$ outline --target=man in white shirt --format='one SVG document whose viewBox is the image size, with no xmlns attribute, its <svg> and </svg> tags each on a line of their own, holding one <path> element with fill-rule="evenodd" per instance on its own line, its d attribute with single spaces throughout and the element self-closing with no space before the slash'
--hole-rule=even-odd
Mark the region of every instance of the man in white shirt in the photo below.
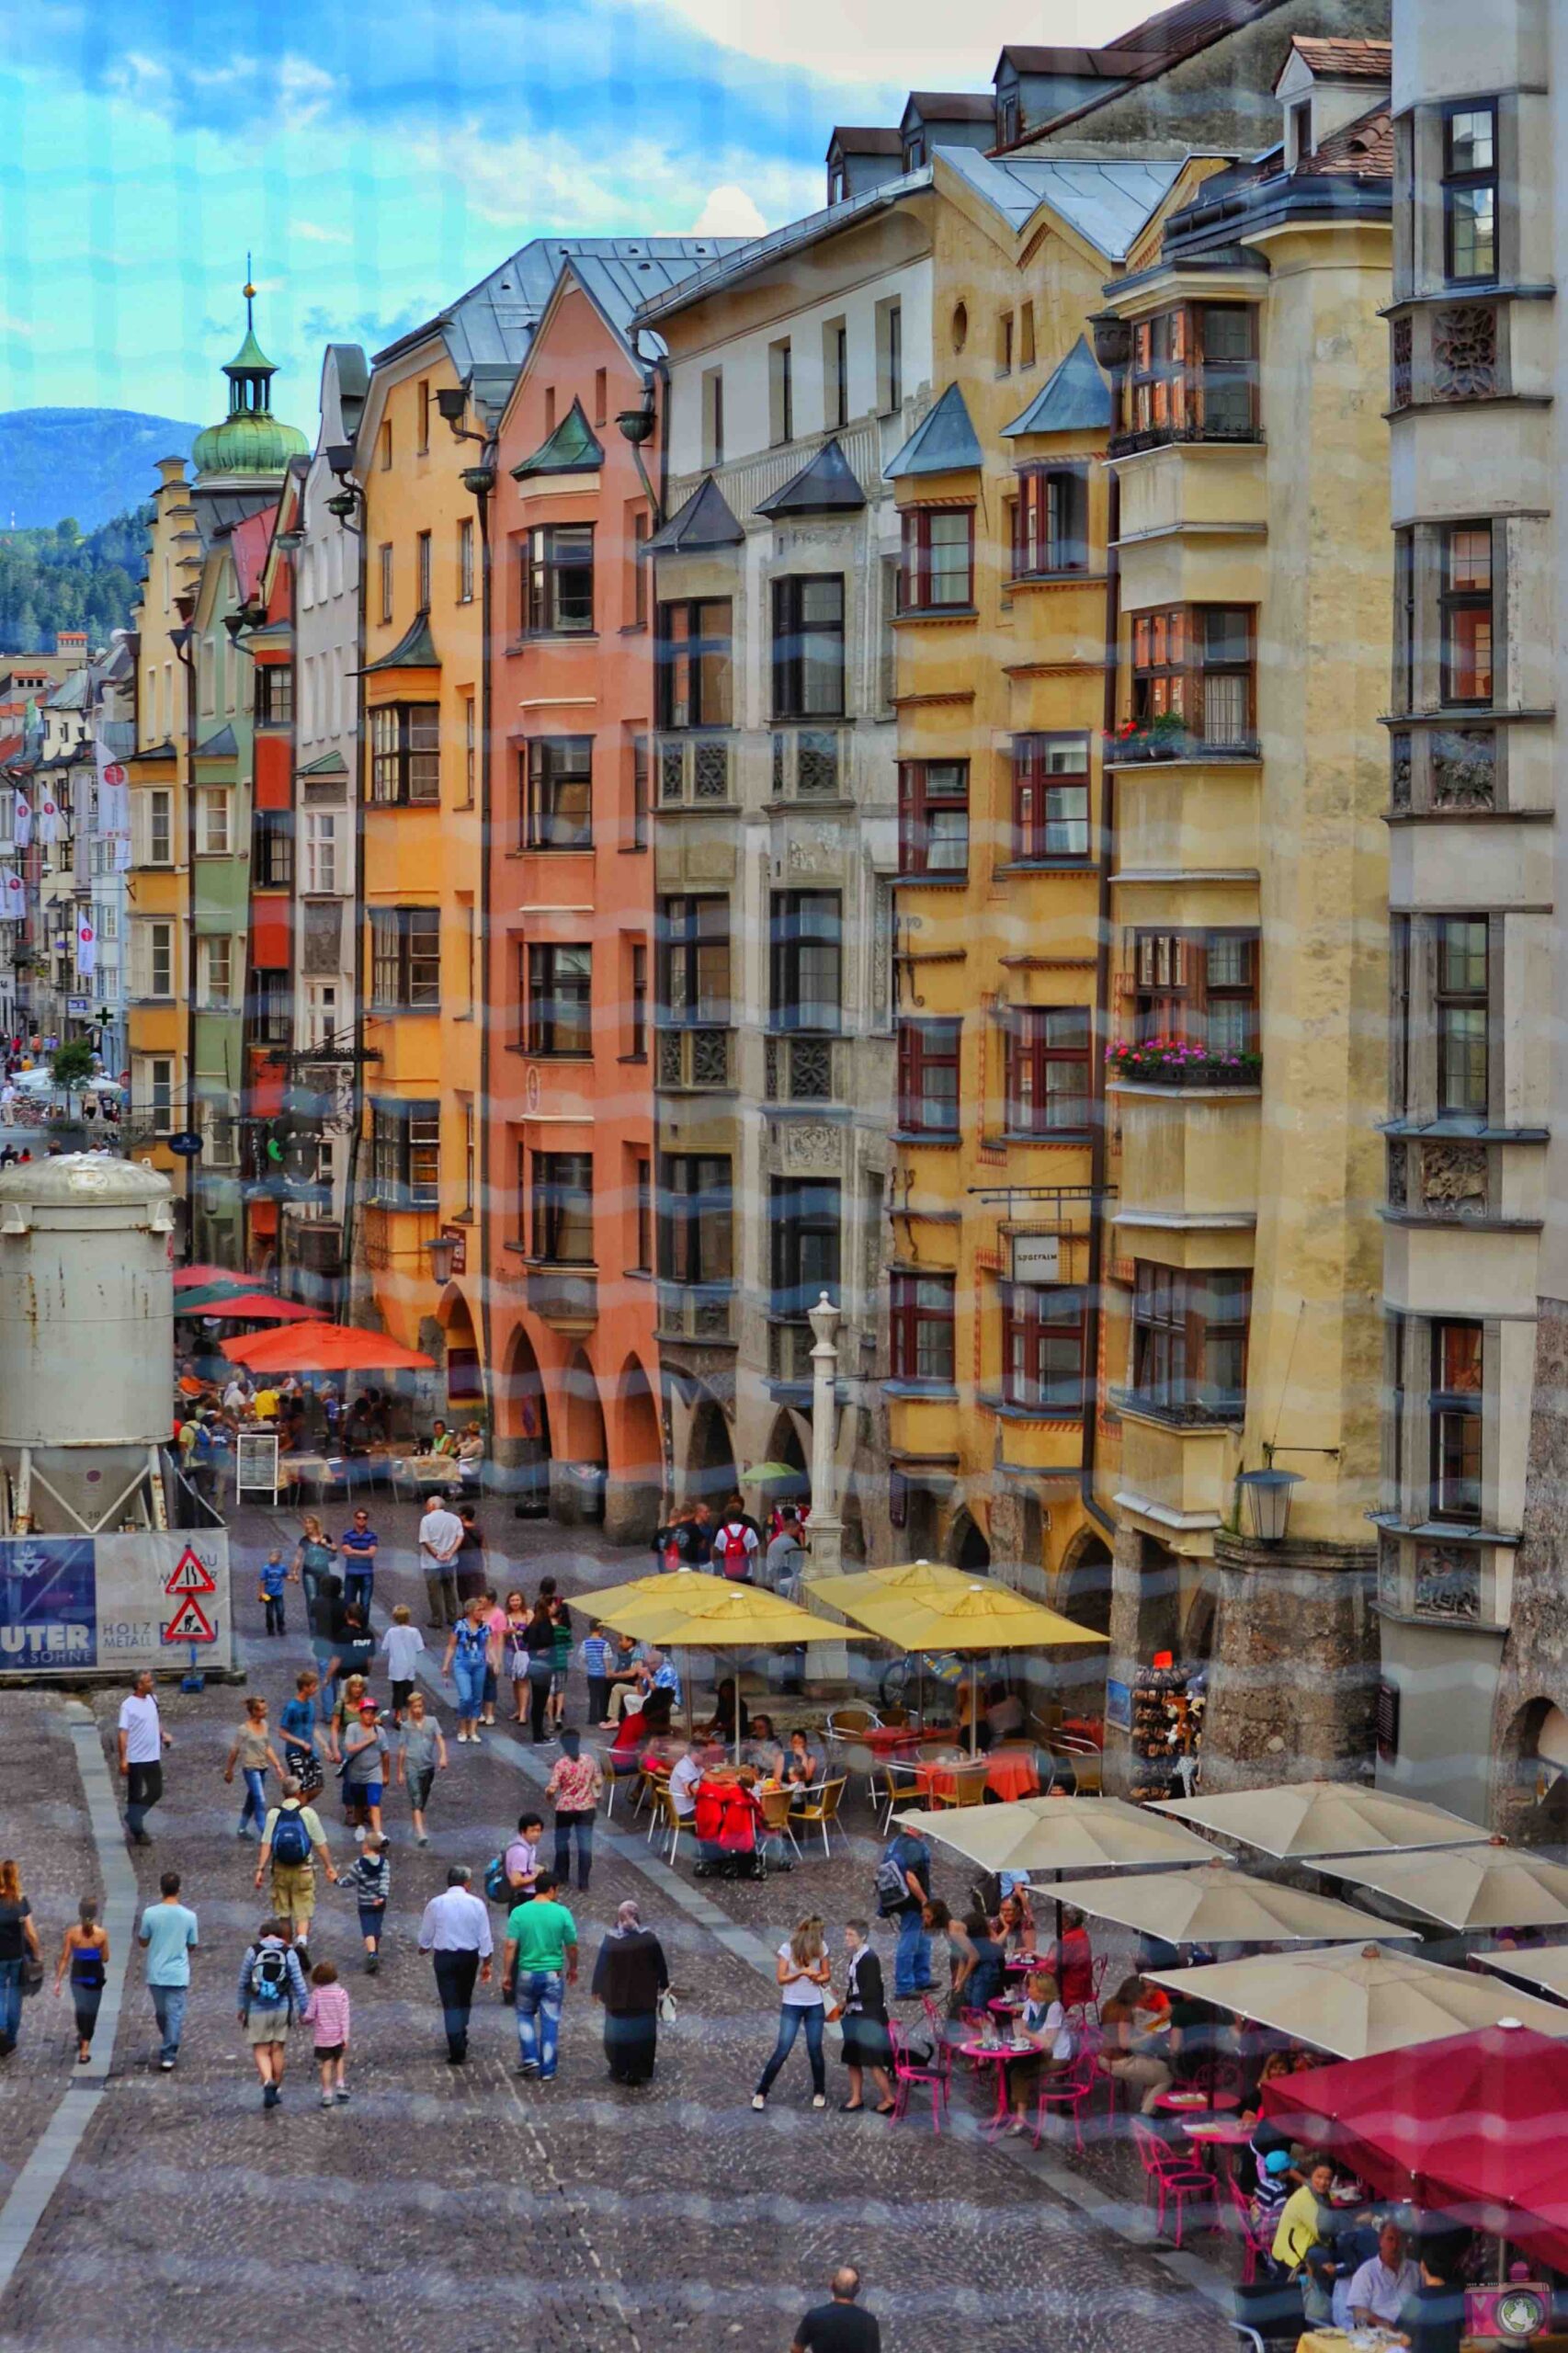
<svg viewBox="0 0 1568 2353">
<path fill-rule="evenodd" d="M 172 1744 L 171 1736 L 162 1731 L 151 1669 L 144 1669 L 136 1676 L 131 1694 L 122 1703 L 118 1721 L 118 1758 L 119 1776 L 127 1782 L 125 1823 L 128 1838 L 133 1845 L 147 1846 L 153 1843 L 144 1829 L 145 1815 L 163 1795 L 162 1756 Z"/>
<path fill-rule="evenodd" d="M 1380 2230 L 1378 2254 L 1360 2266 L 1351 2280 L 1347 2299 L 1354 2326 L 1362 2329 L 1378 2327 L 1397 2328 L 1403 2308 L 1421 2282 L 1419 2266 L 1404 2257 L 1403 2234 L 1397 2224 L 1388 2222 Z"/>
<path fill-rule="evenodd" d="M 449 2047 L 449 2064 L 462 2064 L 467 2058 L 469 2022 L 476 1979 L 488 1985 L 492 1975 L 493 1939 L 487 1905 L 470 1891 L 472 1873 L 466 1866 L 455 1865 L 449 1869 L 447 1892 L 427 1903 L 419 1931 L 419 1950 L 431 1954 Z"/>
<path fill-rule="evenodd" d="M 677 1760 L 669 1776 L 668 1790 L 676 1813 L 683 1821 L 690 1819 L 695 1812 L 695 1790 L 703 1774 L 702 1756 L 704 1742 L 694 1735 L 688 1743 L 687 1753 Z"/>
<path fill-rule="evenodd" d="M 418 1548 L 430 1611 L 429 1626 L 436 1631 L 453 1628 L 458 1624 L 459 1611 L 455 1563 L 464 1535 L 462 1521 L 449 1509 L 443 1495 L 434 1495 L 427 1500 L 419 1529 Z"/>
</svg>

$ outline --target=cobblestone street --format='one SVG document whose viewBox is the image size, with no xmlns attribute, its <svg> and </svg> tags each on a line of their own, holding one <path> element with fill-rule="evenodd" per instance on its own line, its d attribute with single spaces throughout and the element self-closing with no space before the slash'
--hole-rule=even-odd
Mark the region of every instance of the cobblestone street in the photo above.
<svg viewBox="0 0 1568 2353">
<path fill-rule="evenodd" d="M 11 2282 L 0 2339 L 17 2353 L 214 2347 L 238 2353 L 338 2340 L 465 2353 L 506 2339 L 574 2353 L 674 2344 L 781 2348 L 836 2262 L 856 2261 L 891 2353 L 939 2353 L 980 2336 L 991 2353 L 1209 2353 L 1233 2341 L 1212 2302 L 1151 2245 L 1120 2153 L 1074 2160 L 1071 2142 L 989 2147 L 977 2134 L 990 2082 L 957 2081 L 953 2133 L 836 2113 L 844 2075 L 833 2058 L 828 2113 L 812 2113 L 802 2056 L 793 2057 L 764 2116 L 748 2100 L 774 2028 L 771 1950 L 802 1910 L 822 1910 L 835 1951 L 844 1917 L 869 1912 L 874 1824 L 860 1790 L 830 1864 L 815 1857 L 762 1885 L 692 1881 L 687 1859 L 670 1872 L 616 1804 L 586 1899 L 574 1898 L 585 1973 L 566 2001 L 560 2077 L 547 2086 L 517 2078 L 514 2025 L 492 1991 L 477 2006 L 470 2066 L 447 2067 L 428 1964 L 414 1949 L 420 1911 L 456 1859 L 482 1872 L 552 1757 L 498 1728 L 479 1749 L 453 1747 L 431 1804 L 429 1848 L 415 1850 L 402 1802 L 390 1799 L 393 1892 L 381 1974 L 364 1977 L 350 1901 L 324 1889 L 312 1951 L 338 1961 L 354 2003 L 350 2106 L 322 2112 L 305 2040 L 294 2040 L 281 2110 L 265 2114 L 233 2002 L 240 1955 L 263 1910 L 221 1768 L 243 1705 L 234 1687 L 185 1698 L 167 1685 L 159 1699 L 174 1744 L 151 1847 L 133 1855 L 142 1901 L 156 1895 L 159 1870 L 178 1867 L 202 1936 L 180 2067 L 161 2076 L 139 1953 L 131 1955 L 111 2076 Z M 6 1850 L 18 1856 L 51 1970 L 78 1893 L 103 1892 L 62 1697 L 7 1693 L 0 1711 Z M 665 1940 L 681 2004 L 648 2091 L 608 2083 L 585 1976 L 618 1901 L 631 1893 Z M 0 2080 L 0 2195 L 71 2091 L 70 2008 L 46 1990 L 26 2006 L 20 2048 Z M 647 1558 L 491 1508 L 484 1515 L 497 1586 L 556 1574 L 567 1592 L 646 1570 Z M 298 1587 L 289 1587 L 290 1635 L 263 1638 L 254 1571 L 271 1516 L 248 1512 L 237 1525 L 234 1588 L 250 1683 L 278 1712 L 308 1654 Z M 424 1623 L 410 1507 L 378 1506 L 377 1618 L 403 1598 Z M 119 1691 L 91 1700 L 111 1772 Z M 330 1784 L 322 1810 L 336 1860 L 353 1852 Z M 937 1892 L 961 1895 L 962 1870 L 937 1852 Z M 574 1677 L 568 1722 L 584 1714 Z"/>
</svg>

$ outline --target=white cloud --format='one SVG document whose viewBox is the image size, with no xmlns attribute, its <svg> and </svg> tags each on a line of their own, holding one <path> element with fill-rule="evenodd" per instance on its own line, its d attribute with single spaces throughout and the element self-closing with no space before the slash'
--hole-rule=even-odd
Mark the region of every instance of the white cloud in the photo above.
<svg viewBox="0 0 1568 2353">
<path fill-rule="evenodd" d="M 731 182 L 712 188 L 693 224 L 691 233 L 699 235 L 754 237 L 764 233 L 769 224 L 745 189 Z"/>
<path fill-rule="evenodd" d="M 0 312 L 0 332 L 20 337 L 31 337 L 36 332 L 35 324 L 11 313 Z"/>
<path fill-rule="evenodd" d="M 684 225 L 721 197 L 743 208 L 735 232 L 722 232 L 703 219 L 704 233 L 751 233 L 805 213 L 821 201 L 819 170 L 735 151 L 690 158 L 646 138 L 604 150 L 559 131 L 499 140 L 472 122 L 413 137 L 403 153 L 408 175 L 457 178 L 466 207 L 521 237 L 536 234 L 688 233 Z M 726 175 L 715 185 L 714 171 Z"/>
<path fill-rule="evenodd" d="M 291 233 L 308 243 L 331 245 L 349 245 L 353 241 L 347 232 L 327 227 L 307 220 L 297 220 L 290 223 Z"/>
<path fill-rule="evenodd" d="M 1151 12 L 1132 0 L 1049 0 L 1020 10 L 1016 0 L 970 0 L 959 10 L 947 0 L 791 0 L 789 6 L 757 6 L 755 0 L 633 0 L 640 8 L 667 7 L 709 38 L 743 53 L 832 79 L 881 86 L 980 89 L 987 83 L 1001 48 L 1007 43 L 1095 45 L 1114 37 Z"/>
</svg>

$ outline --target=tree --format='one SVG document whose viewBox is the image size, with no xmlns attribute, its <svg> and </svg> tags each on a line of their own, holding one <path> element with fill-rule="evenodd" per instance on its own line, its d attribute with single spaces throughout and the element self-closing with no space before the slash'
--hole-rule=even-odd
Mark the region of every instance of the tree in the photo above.
<svg viewBox="0 0 1568 2353">
<path fill-rule="evenodd" d="M 94 1052 L 85 1040 L 74 1040 L 62 1044 L 54 1051 L 51 1063 L 51 1075 L 55 1084 L 67 1097 L 84 1086 L 93 1075 Z"/>
</svg>

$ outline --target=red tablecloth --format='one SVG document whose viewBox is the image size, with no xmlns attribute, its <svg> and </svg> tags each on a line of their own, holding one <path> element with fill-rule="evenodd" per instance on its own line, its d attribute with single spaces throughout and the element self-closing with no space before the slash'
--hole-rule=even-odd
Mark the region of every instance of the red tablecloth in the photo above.
<svg viewBox="0 0 1568 2353">
<path fill-rule="evenodd" d="M 987 1788 L 1004 1802 L 1039 1794 L 1040 1783 L 1031 1755 L 1005 1751 L 984 1758 Z M 913 1781 L 929 1799 L 952 1797 L 956 1785 L 954 1766 L 926 1763 L 915 1768 Z"/>
</svg>

